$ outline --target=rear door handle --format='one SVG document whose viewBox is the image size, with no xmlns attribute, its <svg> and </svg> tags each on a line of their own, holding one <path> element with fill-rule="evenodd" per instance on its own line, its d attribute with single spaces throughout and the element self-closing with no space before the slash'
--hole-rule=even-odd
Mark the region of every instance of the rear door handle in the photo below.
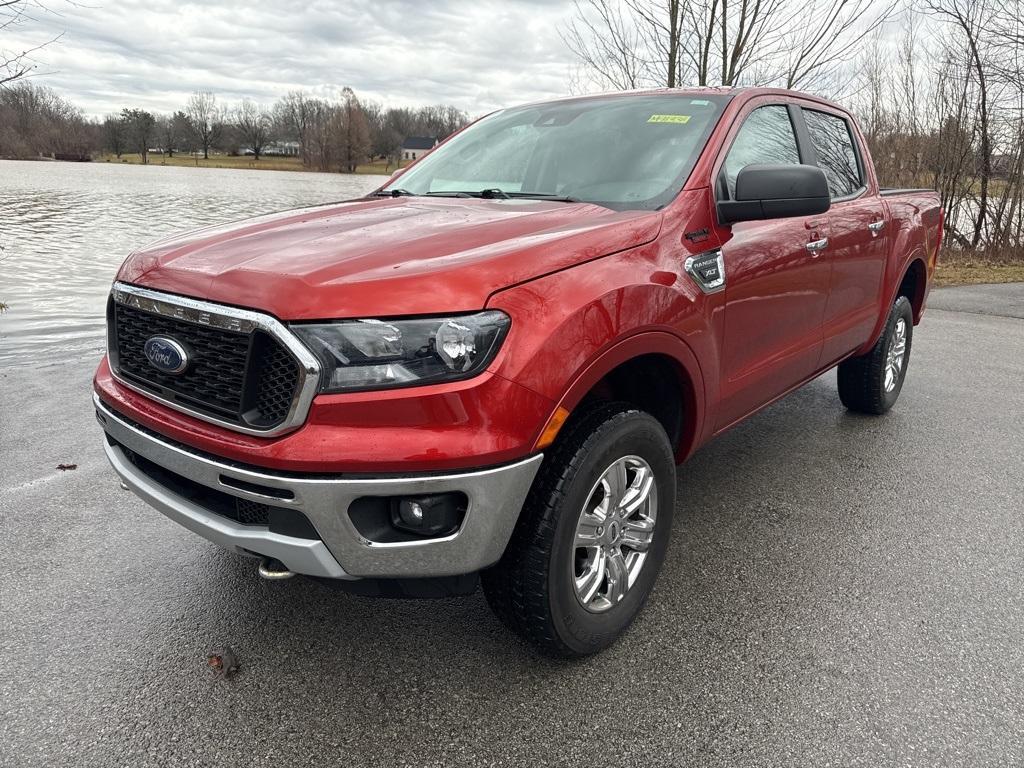
<svg viewBox="0 0 1024 768">
<path fill-rule="evenodd" d="M 884 220 L 868 223 L 868 228 L 872 233 L 876 235 L 884 228 L 885 224 Z"/>
<path fill-rule="evenodd" d="M 823 238 L 818 240 L 808 242 L 806 245 L 807 250 L 811 252 L 812 256 L 816 256 L 828 246 L 828 238 Z"/>
</svg>

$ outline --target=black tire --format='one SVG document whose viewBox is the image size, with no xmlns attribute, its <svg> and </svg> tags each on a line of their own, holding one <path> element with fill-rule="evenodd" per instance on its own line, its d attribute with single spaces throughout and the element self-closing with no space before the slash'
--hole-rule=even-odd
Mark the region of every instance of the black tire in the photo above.
<svg viewBox="0 0 1024 768">
<path fill-rule="evenodd" d="M 884 414 L 893 406 L 899 396 L 906 374 L 910 359 L 913 330 L 913 316 L 911 304 L 905 296 L 899 296 L 893 305 L 882 334 L 872 349 L 865 355 L 845 360 L 838 366 L 838 389 L 841 402 L 851 411 L 876 415 Z M 901 321 L 905 336 L 905 347 L 898 375 L 893 376 L 892 387 L 887 389 L 887 371 L 889 354 L 897 334 L 897 328 Z"/>
<path fill-rule="evenodd" d="M 610 646 L 632 623 L 651 592 L 669 543 L 675 499 L 675 465 L 672 447 L 662 425 L 650 415 L 623 403 L 600 404 L 574 415 L 544 459 L 502 560 L 482 574 L 482 585 L 489 604 L 504 624 L 547 656 L 566 658 L 590 655 Z M 604 471 L 622 457 L 638 456 L 649 465 L 654 480 L 656 519 L 646 558 L 621 600 L 599 613 L 588 610 L 577 596 L 574 581 L 577 551 L 574 545 L 578 521 Z"/>
</svg>

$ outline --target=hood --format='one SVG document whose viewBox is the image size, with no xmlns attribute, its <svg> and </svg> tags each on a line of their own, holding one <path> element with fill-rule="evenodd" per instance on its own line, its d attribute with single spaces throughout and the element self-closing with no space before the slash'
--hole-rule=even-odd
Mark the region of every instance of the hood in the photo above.
<svg viewBox="0 0 1024 768">
<path fill-rule="evenodd" d="M 646 211 L 613 211 L 597 205 L 527 200 L 405 197 L 363 200 L 279 213 L 162 240 L 130 256 L 120 270 L 120 281 L 217 302 L 264 310 L 286 320 L 443 313 L 481 309 L 494 291 L 582 262 L 651 241 L 660 229 L 661 213 Z"/>
</svg>

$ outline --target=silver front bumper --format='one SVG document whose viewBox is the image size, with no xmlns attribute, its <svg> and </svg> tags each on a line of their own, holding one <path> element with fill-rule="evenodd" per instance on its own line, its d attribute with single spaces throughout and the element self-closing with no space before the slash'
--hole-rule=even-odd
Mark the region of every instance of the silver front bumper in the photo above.
<svg viewBox="0 0 1024 768">
<path fill-rule="evenodd" d="M 261 555 L 277 559 L 293 572 L 332 578 L 405 578 L 447 576 L 471 573 L 495 563 L 503 553 L 542 458 L 539 454 L 509 465 L 472 472 L 425 476 L 400 476 L 363 479 L 308 477 L 276 474 L 271 470 L 249 469 L 211 458 L 161 439 L 130 424 L 93 395 L 99 421 L 114 443 L 103 441 L 107 457 L 125 484 L 145 501 L 176 522 L 215 543 L 241 553 Z M 466 494 L 470 503 L 460 529 L 448 537 L 386 544 L 369 540 L 359 533 L 348 514 L 349 505 L 359 497 L 431 494 L 457 490 Z M 243 525 L 203 507 L 153 479 L 129 460 L 122 446 L 169 471 L 221 493 L 262 504 L 299 510 L 309 519 L 321 540 L 280 535 L 263 526 Z M 291 498 L 281 498 L 236 487 L 234 483 L 280 490 Z"/>
</svg>

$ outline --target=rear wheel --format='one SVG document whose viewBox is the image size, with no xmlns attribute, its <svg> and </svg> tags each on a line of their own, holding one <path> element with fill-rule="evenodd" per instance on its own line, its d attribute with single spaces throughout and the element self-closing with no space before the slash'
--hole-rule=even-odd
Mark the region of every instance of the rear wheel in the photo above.
<svg viewBox="0 0 1024 768">
<path fill-rule="evenodd" d="M 584 656 L 608 647 L 625 631 L 642 608 L 654 584 L 669 541 L 675 493 L 675 468 L 672 448 L 663 427 L 653 417 L 624 404 L 606 404 L 590 410 L 569 424 L 542 465 L 501 562 L 481 575 L 487 601 L 506 625 L 546 654 L 563 657 Z"/>
<path fill-rule="evenodd" d="M 867 354 L 841 362 L 838 369 L 838 388 L 841 401 L 849 410 L 876 415 L 886 413 L 898 399 L 905 378 L 910 355 L 913 330 L 913 317 L 911 304 L 905 296 L 899 296 L 892 307 L 883 332 L 873 348 Z"/>
</svg>

